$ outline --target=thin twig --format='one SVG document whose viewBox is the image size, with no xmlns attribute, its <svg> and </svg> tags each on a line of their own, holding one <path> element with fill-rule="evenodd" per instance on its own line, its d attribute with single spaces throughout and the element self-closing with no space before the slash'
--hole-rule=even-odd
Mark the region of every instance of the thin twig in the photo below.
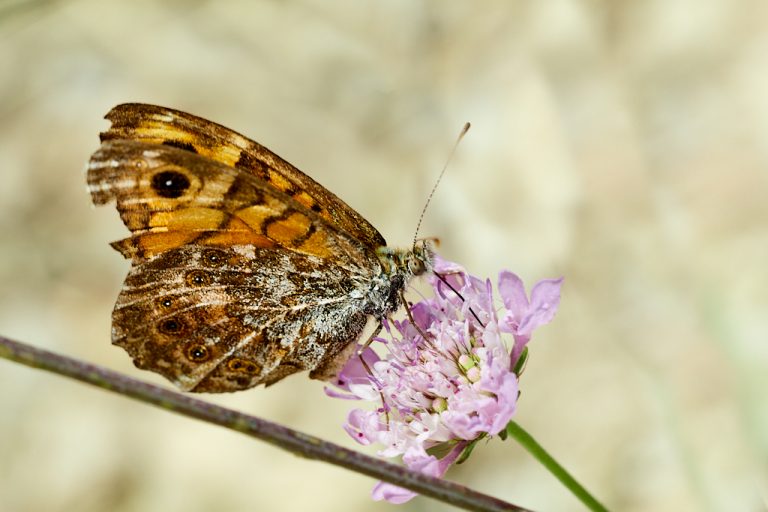
<svg viewBox="0 0 768 512">
<path fill-rule="evenodd" d="M 187 416 L 222 426 L 259 439 L 304 457 L 328 462 L 408 489 L 458 507 L 474 511 L 525 511 L 525 509 L 472 490 L 458 484 L 425 475 L 348 449 L 280 425 L 238 412 L 131 378 L 105 368 L 27 345 L 0 336 L 0 357 L 69 377 Z"/>
</svg>

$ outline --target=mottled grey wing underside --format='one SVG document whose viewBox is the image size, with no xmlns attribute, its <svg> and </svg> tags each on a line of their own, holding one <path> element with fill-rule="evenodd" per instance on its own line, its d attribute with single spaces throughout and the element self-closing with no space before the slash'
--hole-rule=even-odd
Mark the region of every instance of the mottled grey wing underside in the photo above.
<svg viewBox="0 0 768 512">
<path fill-rule="evenodd" d="M 157 371 L 183 389 L 196 392 L 221 392 L 241 390 L 263 383 L 269 384 L 302 369 L 319 372 L 363 332 L 367 316 L 363 311 L 363 297 L 370 276 L 352 274 L 350 269 L 329 265 L 319 258 L 278 250 L 238 246 L 223 248 L 188 245 L 162 254 L 146 262 L 134 263 L 113 311 L 113 343 L 122 346 L 133 358 L 137 367 Z"/>
</svg>

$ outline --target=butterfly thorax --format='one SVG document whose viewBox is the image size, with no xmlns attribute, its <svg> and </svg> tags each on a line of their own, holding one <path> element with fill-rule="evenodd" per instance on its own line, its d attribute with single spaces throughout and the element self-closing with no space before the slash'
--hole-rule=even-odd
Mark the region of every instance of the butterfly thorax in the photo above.
<svg viewBox="0 0 768 512">
<path fill-rule="evenodd" d="M 406 249 L 395 249 L 388 247 L 381 247 L 376 251 L 382 268 L 381 274 L 372 280 L 367 297 L 366 313 L 380 319 L 386 317 L 400 307 L 401 303 L 400 295 L 412 278 L 431 271 L 433 267 L 434 250 L 429 240 L 420 240 L 413 247 Z"/>
</svg>

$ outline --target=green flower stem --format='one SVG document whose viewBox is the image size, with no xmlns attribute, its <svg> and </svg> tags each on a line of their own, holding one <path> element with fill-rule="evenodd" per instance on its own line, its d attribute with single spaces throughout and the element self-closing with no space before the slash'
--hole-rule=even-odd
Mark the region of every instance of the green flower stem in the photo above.
<svg viewBox="0 0 768 512">
<path fill-rule="evenodd" d="M 550 472 L 584 504 L 590 510 L 596 512 L 607 512 L 607 508 L 599 502 L 580 484 L 526 431 L 515 422 L 511 421 L 506 428 L 507 435 L 513 438 L 521 445 Z"/>
<path fill-rule="evenodd" d="M 71 378 L 189 417 L 224 427 L 261 440 L 303 457 L 323 461 L 403 487 L 466 510 L 481 511 L 525 511 L 525 509 L 481 493 L 455 483 L 432 477 L 368 456 L 271 422 L 212 404 L 180 393 L 139 381 L 102 367 L 40 349 L 0 336 L 0 357 Z"/>
</svg>

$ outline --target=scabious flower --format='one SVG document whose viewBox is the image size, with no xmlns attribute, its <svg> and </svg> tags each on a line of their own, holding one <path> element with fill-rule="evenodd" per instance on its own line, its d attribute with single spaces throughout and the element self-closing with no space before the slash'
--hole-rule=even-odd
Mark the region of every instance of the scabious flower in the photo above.
<svg viewBox="0 0 768 512">
<path fill-rule="evenodd" d="M 534 329 L 551 321 L 558 307 L 562 278 L 543 280 L 534 286 L 528 300 L 521 278 L 508 271 L 501 271 L 497 285 L 503 306 L 498 312 L 490 280 L 484 280 L 468 274 L 461 266 L 436 257 L 435 274 L 429 278 L 435 295 L 411 306 L 409 319 L 385 324 L 387 338 L 377 338 L 386 348 L 382 358 L 368 346 L 360 357 L 352 357 L 334 382 L 341 391 L 326 388 L 326 393 L 333 397 L 370 401 L 378 405 L 373 410 L 355 409 L 350 412 L 344 428 L 359 444 L 380 444 L 379 456 L 390 458 L 399 457 L 408 468 L 441 478 L 467 449 L 482 438 L 499 434 L 507 426 L 515 412 L 518 398 L 518 376 L 515 370 Z M 373 499 L 403 504 L 416 495 L 411 491 L 380 481 L 372 490 Z M 505 334 L 512 334 L 512 347 L 508 346 Z"/>
</svg>

